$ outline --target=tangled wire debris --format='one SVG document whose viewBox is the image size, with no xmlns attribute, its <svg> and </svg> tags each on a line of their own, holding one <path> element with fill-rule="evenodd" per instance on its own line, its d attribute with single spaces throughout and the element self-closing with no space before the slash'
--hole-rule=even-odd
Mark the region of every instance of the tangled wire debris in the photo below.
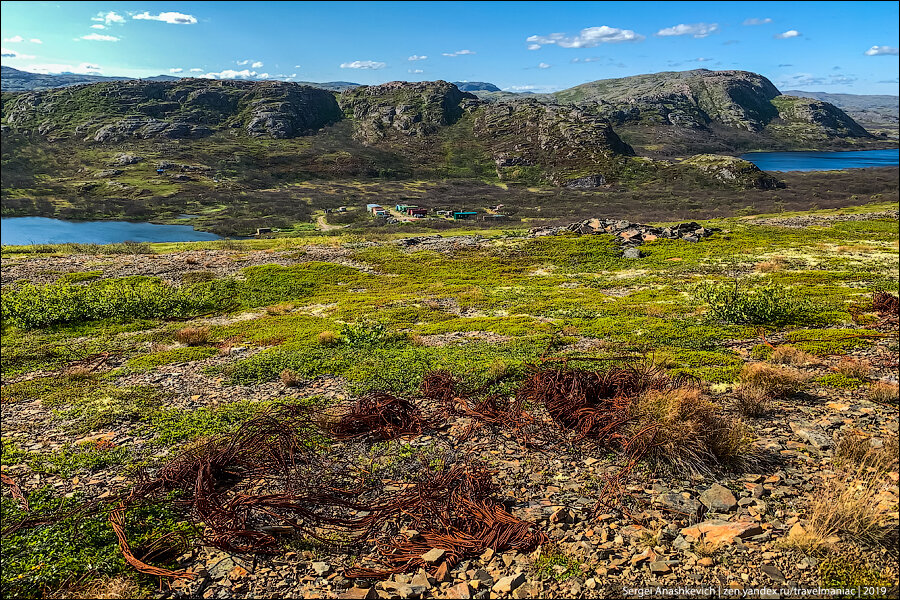
<svg viewBox="0 0 900 600">
<path fill-rule="evenodd" d="M 358 566 L 347 571 L 347 577 L 381 577 L 422 567 L 438 568 L 425 562 L 422 555 L 432 548 L 443 549 L 448 566 L 490 548 L 496 551 L 529 551 L 548 541 L 546 534 L 532 523 L 514 516 L 496 496 L 491 472 L 476 460 L 443 454 L 412 469 L 405 485 L 386 487 L 387 481 L 372 477 L 357 458 L 332 446 L 334 442 L 381 441 L 419 435 L 447 424 L 454 415 L 472 419 L 466 439 L 476 425 L 504 429 L 526 444 L 539 437 L 588 443 L 619 451 L 626 464 L 609 476 L 600 501 L 620 498 L 627 475 L 642 458 L 655 456 L 678 444 L 690 448 L 689 457 L 701 461 L 718 459 L 720 448 L 701 429 L 706 428 L 724 439 L 725 420 L 709 417 L 711 404 L 702 402 L 696 387 L 693 395 L 683 393 L 689 381 L 671 378 L 650 363 L 626 363 L 600 372 L 559 366 L 536 368 L 513 395 L 489 393 L 496 380 L 469 392 L 448 371 L 426 373 L 419 396 L 409 399 L 377 392 L 333 408 L 288 403 L 245 422 L 234 432 L 214 437 L 181 453 L 153 474 L 145 470 L 129 494 L 108 499 L 105 506 L 115 506 L 108 517 L 126 561 L 140 572 L 173 579 L 194 577 L 190 571 L 173 571 L 148 564 L 155 553 L 142 551 L 136 558 L 125 535 L 125 518 L 129 509 L 156 503 L 172 504 L 190 519 L 208 544 L 232 552 L 280 552 L 278 534 L 291 533 L 313 539 L 328 547 L 344 549 L 374 543 L 380 566 Z M 682 414 L 692 424 L 677 431 L 660 414 Z M 151 545 L 158 555 L 178 541 L 169 533 Z M 29 519 L 13 526 L 17 529 L 52 522 L 52 517 Z M 14 482 L 4 475 L 3 481 L 23 503 Z M 94 502 L 82 510 L 96 512 L 100 504 Z M 415 537 L 399 533 L 407 529 L 419 532 Z"/>
<path fill-rule="evenodd" d="M 900 299 L 884 291 L 873 293 L 873 309 L 883 318 L 895 323 L 900 315 Z"/>
<path fill-rule="evenodd" d="M 380 440 L 389 440 L 408 435 L 418 435 L 429 426 L 429 422 L 415 405 L 408 400 L 384 393 L 373 393 L 360 398 L 334 423 L 328 426 L 328 430 L 337 439 L 344 440 L 370 436 Z"/>
</svg>

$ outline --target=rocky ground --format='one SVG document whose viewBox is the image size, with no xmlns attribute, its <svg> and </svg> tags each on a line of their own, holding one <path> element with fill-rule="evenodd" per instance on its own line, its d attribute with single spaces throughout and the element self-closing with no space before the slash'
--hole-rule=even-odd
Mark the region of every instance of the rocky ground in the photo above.
<svg viewBox="0 0 900 600">
<path fill-rule="evenodd" d="M 845 389 L 817 384 L 816 379 L 834 373 L 848 357 L 866 366 L 866 383 L 898 384 L 897 320 L 883 319 L 864 328 L 877 331 L 874 344 L 844 354 L 819 357 L 797 367 L 808 382 L 796 395 L 771 400 L 770 411 L 759 417 L 740 413 L 734 387 L 706 384 L 703 392 L 728 414 L 745 420 L 755 436 L 753 466 L 745 471 L 689 476 L 635 469 L 625 482 L 624 495 L 615 503 L 597 506 L 598 489 L 623 466 L 597 446 L 561 442 L 530 447 L 508 431 L 473 422 L 470 417 L 451 417 L 444 428 L 401 440 L 415 451 L 442 451 L 483 461 L 493 472 L 496 496 L 517 517 L 543 528 L 551 543 L 529 553 L 483 551 L 451 566 L 436 555 L 430 568 L 376 580 L 345 577 L 347 567 L 379 564 L 373 545 L 341 550 L 287 540 L 280 553 L 230 553 L 199 543 L 177 561 L 193 578 L 164 583 L 156 598 L 607 598 L 638 595 L 637 588 L 710 588 L 700 596 L 717 597 L 729 590 L 768 588 L 817 588 L 821 582 L 820 564 L 834 556 L 852 556 L 896 584 L 899 573 L 893 548 L 834 535 L 815 551 L 797 542 L 810 527 L 810 505 L 834 480 L 848 475 L 836 453 L 841 440 L 854 431 L 866 433 L 868 448 L 896 452 L 898 431 L 897 400 L 874 400 L 867 385 Z M 97 370 L 120 387 L 147 386 L 175 410 L 200 411 L 250 399 L 257 402 L 314 396 L 343 401 L 351 396 L 348 382 L 337 376 L 233 386 L 222 375 L 223 369 L 264 349 L 228 344 L 212 357 L 135 371 L 113 357 Z M 308 247 L 303 251 L 233 251 L 199 250 L 166 254 L 110 257 L 75 255 L 3 262 L 3 288 L 20 281 L 49 282 L 68 272 L 102 271 L 103 276 L 154 275 L 178 283 L 186 272 L 207 270 L 226 276 L 250 265 L 329 261 L 372 272 L 372 267 L 354 261 L 348 248 Z M 154 444 L 154 431 L 124 421 L 86 434 L 76 434 L 60 416 L 37 401 L 2 403 L 3 437 L 29 452 L 50 453 L 86 441 L 124 448 L 134 455 L 162 461 L 176 451 Z M 25 462 L 2 468 L 26 493 L 47 485 L 60 495 L 104 499 L 128 488 L 133 482 L 120 465 L 98 468 L 85 477 L 35 473 Z M 418 336 L 422 346 L 440 346 L 482 341 L 500 345 L 512 338 L 483 330 Z M 655 235 L 646 225 L 594 220 L 565 229 L 586 234 L 637 232 L 627 238 Z M 441 238 L 429 236 L 396 242 L 404 248 L 424 247 L 444 251 L 481 245 L 479 238 Z M 899 477 L 895 459 L 873 500 L 888 507 L 896 527 Z M 729 346 L 749 363 L 761 362 L 755 353 L 763 338 L 729 341 Z M 193 325 L 222 324 L 264 316 L 261 311 L 197 320 Z M 709 231 L 691 223 L 664 235 L 706 237 Z M 334 452 L 371 451 L 373 443 L 336 444 Z M 598 340 L 584 337 L 568 346 L 577 351 L 595 350 Z M 812 225 L 811 217 L 789 217 L 776 224 L 789 227 Z M 37 371 L 3 381 L 4 385 L 54 373 Z M 787 343 L 784 334 L 774 333 L 766 340 L 775 347 Z M 896 585 L 882 595 L 897 597 Z M 861 327 L 845 326 L 848 337 Z"/>
<path fill-rule="evenodd" d="M 515 516 L 541 525 L 569 562 L 536 572 L 535 565 L 540 553 L 495 553 L 490 550 L 448 568 L 392 576 L 384 581 L 345 578 L 341 573 L 365 555 L 299 548 L 276 554 L 232 554 L 201 545 L 179 560 L 196 578 L 177 581 L 159 597 L 228 598 L 234 597 L 353 598 L 496 598 L 615 597 L 637 587 L 680 586 L 744 589 L 764 587 L 817 587 L 817 557 L 785 545 L 795 527 L 804 527 L 808 501 L 833 475 L 834 443 L 846 429 L 860 429 L 872 435 L 876 446 L 897 435 L 897 408 L 869 401 L 863 389 L 842 391 L 813 387 L 797 397 L 778 402 L 771 414 L 751 421 L 763 459 L 751 472 L 714 477 L 673 478 L 644 472 L 633 474 L 627 484 L 629 515 L 613 506 L 594 511 L 598 484 L 618 467 L 590 447 L 556 446 L 537 451 L 525 447 L 509 433 L 482 427 L 462 445 L 457 436 L 471 421 L 460 416 L 449 428 L 405 440 L 413 447 L 439 446 L 481 458 L 494 469 L 499 498 L 509 503 Z M 166 365 L 151 372 L 124 376 L 119 385 L 150 385 L 169 396 L 173 405 L 193 409 L 250 397 L 261 400 L 289 396 L 347 397 L 342 381 L 328 378 L 303 382 L 300 387 L 288 388 L 279 382 L 248 386 L 225 386 L 220 379 L 204 374 L 208 365 L 226 363 L 247 350 L 238 348 L 230 354 L 192 363 Z M 141 453 L 150 437 L 112 429 L 80 438 L 65 433 L 59 421 L 36 402 L 3 405 L 4 437 L 22 441 L 25 449 L 44 452 L 61 448 L 65 443 L 102 440 Z M 116 468 L 97 472 L 89 479 L 28 475 L 27 466 L 4 469 L 27 489 L 49 484 L 67 496 L 79 491 L 101 499 L 129 484 Z M 897 360 L 884 341 L 854 356 L 873 364 L 872 378 L 897 382 Z M 894 559 L 883 549 L 868 551 L 871 564 L 885 565 L 896 579 Z M 812 376 L 831 372 L 837 359 L 825 359 L 804 369 Z M 886 489 L 884 500 L 897 507 L 897 489 Z M 759 340 L 749 340 L 737 346 L 745 355 Z M 726 394 L 716 397 L 726 407 L 733 406 Z"/>
</svg>

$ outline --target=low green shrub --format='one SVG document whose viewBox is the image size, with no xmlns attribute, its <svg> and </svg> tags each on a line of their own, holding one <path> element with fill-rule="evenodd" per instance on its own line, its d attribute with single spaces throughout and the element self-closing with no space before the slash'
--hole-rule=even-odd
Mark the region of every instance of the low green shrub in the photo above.
<svg viewBox="0 0 900 600">
<path fill-rule="evenodd" d="M 706 316 L 709 320 L 733 324 L 783 326 L 792 324 L 807 323 L 815 316 L 810 302 L 792 297 L 790 291 L 780 285 L 746 286 L 736 280 L 726 283 L 707 283 L 699 285 L 695 293 L 698 300 L 708 305 Z"/>
</svg>

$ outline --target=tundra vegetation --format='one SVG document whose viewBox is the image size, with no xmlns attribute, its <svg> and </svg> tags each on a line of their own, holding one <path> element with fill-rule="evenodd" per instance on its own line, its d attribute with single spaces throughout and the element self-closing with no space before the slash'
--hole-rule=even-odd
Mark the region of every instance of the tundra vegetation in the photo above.
<svg viewBox="0 0 900 600">
<path fill-rule="evenodd" d="M 874 293 L 898 294 L 898 236 L 895 201 L 851 208 L 712 219 L 701 224 L 718 231 L 698 242 L 662 238 L 641 244 L 641 258 L 626 258 L 612 236 L 568 233 L 531 238 L 526 230 L 459 230 L 434 246 L 399 243 L 403 236 L 368 232 L 244 241 L 147 245 L 134 255 L 106 254 L 81 246 L 3 247 L 2 348 L 3 474 L 20 486 L 29 510 L 3 486 L 3 526 L 28 518 L 59 517 L 2 537 L 4 595 L 86 594 L 105 586 L 153 596 L 156 582 L 127 565 L 108 520 L 114 507 L 101 498 L 128 491 L 140 469 L 153 473 L 173 457 L 293 402 L 330 411 L 353 399 L 380 393 L 418 399 L 426 374 L 440 372 L 457 381 L 459 398 L 480 389 L 510 400 L 531 375 L 547 367 L 603 372 L 618 365 L 651 364 L 665 377 L 691 385 L 644 392 L 631 400 L 617 435 L 634 440 L 628 448 L 575 440 L 550 451 L 534 452 L 500 426 L 483 425 L 448 447 L 458 433 L 423 431 L 398 441 L 334 439 L 324 423 L 315 445 L 346 454 L 371 478 L 416 478 L 419 469 L 441 474 L 471 440 L 503 441 L 474 447 L 478 458 L 501 472 L 498 483 L 522 517 L 549 531 L 554 542 L 510 561 L 526 573 L 523 584 L 500 558 L 469 556 L 470 569 L 487 569 L 537 593 L 603 593 L 601 570 L 626 586 L 648 575 L 611 566 L 610 555 L 626 560 L 652 551 L 676 575 L 689 567 L 704 576 L 747 573 L 750 581 L 766 582 L 753 555 L 804 585 L 881 585 L 897 575 L 888 550 L 896 541 L 897 318 L 873 307 Z M 139 559 L 166 568 L 212 564 L 212 556 L 188 552 L 204 533 L 174 499 L 130 511 L 124 532 Z M 349 554 L 332 543 L 285 535 L 302 569 L 321 559 L 352 568 L 364 549 Z M 595 510 L 608 471 L 644 443 L 647 429 L 656 432 L 627 473 L 628 495 Z M 730 540 L 688 530 L 717 519 L 760 526 L 739 553 Z M 144 549 L 159 535 L 175 532 L 185 544 L 157 555 Z M 709 500 L 713 482 L 727 487 L 741 502 L 719 506 Z M 586 551 L 583 541 L 595 537 L 603 552 Z M 674 514 L 652 507 L 682 501 Z M 521 408 L 539 415 L 540 405 L 527 402 Z M 432 594 L 447 593 L 435 582 Z"/>
</svg>

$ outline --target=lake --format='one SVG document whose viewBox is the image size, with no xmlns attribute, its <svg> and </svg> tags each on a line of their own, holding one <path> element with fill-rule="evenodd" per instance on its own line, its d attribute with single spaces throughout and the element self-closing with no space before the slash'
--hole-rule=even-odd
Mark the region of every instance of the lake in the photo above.
<svg viewBox="0 0 900 600">
<path fill-rule="evenodd" d="M 745 154 L 740 157 L 753 163 L 763 171 L 805 171 L 838 170 L 854 168 L 881 167 L 897 166 L 900 158 L 900 150 L 895 149 L 879 150 L 826 152 L 754 152 Z"/>
<path fill-rule="evenodd" d="M 188 225 L 167 225 L 142 222 L 110 221 L 70 221 L 40 217 L 12 217 L 0 219 L 0 242 L 5 245 L 49 244 L 58 243 L 88 243 L 105 244 L 120 243 L 125 241 L 146 242 L 176 242 L 218 240 L 222 238 L 215 234 L 196 230 Z"/>
</svg>

